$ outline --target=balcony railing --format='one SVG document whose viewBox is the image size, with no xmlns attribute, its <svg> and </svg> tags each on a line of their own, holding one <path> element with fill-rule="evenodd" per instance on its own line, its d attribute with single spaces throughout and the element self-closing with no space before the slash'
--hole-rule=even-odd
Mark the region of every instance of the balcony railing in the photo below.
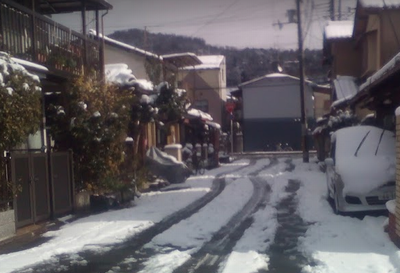
<svg viewBox="0 0 400 273">
<path fill-rule="evenodd" d="M 57 23 L 46 17 L 32 11 L 20 5 L 8 0 L 0 0 L 0 51 L 8 52 L 11 56 L 34 62 L 46 66 L 51 71 L 65 72 L 77 75 L 81 74 L 85 68 L 99 69 L 100 62 L 99 57 L 99 47 L 97 42 L 83 35 Z"/>
</svg>

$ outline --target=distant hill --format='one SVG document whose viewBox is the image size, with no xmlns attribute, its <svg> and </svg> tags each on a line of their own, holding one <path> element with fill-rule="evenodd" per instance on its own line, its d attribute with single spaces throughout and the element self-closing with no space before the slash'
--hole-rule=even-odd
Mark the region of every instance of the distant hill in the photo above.
<svg viewBox="0 0 400 273">
<path fill-rule="evenodd" d="M 164 34 L 146 33 L 142 30 L 136 29 L 129 29 L 131 30 L 117 31 L 108 36 L 117 40 L 161 55 L 184 52 L 192 52 L 198 55 L 223 55 L 226 57 L 227 73 L 227 85 L 232 88 L 243 82 L 271 73 L 275 72 L 278 64 L 283 68 L 283 72 L 294 76 L 298 76 L 298 72 L 297 51 L 293 50 L 264 49 L 258 48 L 251 48 L 239 49 L 231 47 L 219 47 L 208 45 L 203 39 L 169 34 Z M 321 83 L 326 80 L 327 68 L 322 66 L 322 50 L 305 50 L 305 73 L 308 78 L 317 82 Z"/>
</svg>

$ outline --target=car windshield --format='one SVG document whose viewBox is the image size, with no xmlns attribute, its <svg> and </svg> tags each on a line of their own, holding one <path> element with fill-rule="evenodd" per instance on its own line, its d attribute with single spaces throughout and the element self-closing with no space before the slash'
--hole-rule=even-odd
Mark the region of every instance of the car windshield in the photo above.
<svg viewBox="0 0 400 273">
<path fill-rule="evenodd" d="M 393 132 L 370 126 L 357 126 L 353 127 L 345 128 L 336 132 L 336 157 L 351 157 L 355 156 L 360 157 L 389 156 L 395 156 L 395 138 Z"/>
</svg>

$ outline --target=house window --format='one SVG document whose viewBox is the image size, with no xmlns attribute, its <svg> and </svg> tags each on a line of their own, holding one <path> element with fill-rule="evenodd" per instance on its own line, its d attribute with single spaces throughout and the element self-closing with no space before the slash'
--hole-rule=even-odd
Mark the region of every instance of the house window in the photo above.
<svg viewBox="0 0 400 273">
<path fill-rule="evenodd" d="M 208 101 L 203 99 L 204 100 L 197 100 L 194 102 L 194 106 L 195 108 L 204 112 L 208 113 L 209 108 Z"/>
</svg>

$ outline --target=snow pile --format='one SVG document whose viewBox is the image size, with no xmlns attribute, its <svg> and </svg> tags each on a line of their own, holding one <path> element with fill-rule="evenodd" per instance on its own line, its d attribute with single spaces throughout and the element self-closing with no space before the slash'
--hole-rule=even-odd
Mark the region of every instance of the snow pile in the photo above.
<svg viewBox="0 0 400 273">
<path fill-rule="evenodd" d="M 131 69 L 129 69 L 127 64 L 121 64 L 105 64 L 105 70 L 106 82 L 113 83 L 122 86 L 134 87 L 138 87 L 142 89 L 148 91 L 153 91 L 154 87 L 151 82 L 144 79 L 137 79 L 133 74 Z"/>
<path fill-rule="evenodd" d="M 40 83 L 40 80 L 38 76 L 27 71 L 24 67 L 13 60 L 7 53 L 3 52 L 0 51 L 0 85 L 4 87 L 8 84 L 7 82 L 11 71 L 11 73 L 15 72 L 19 72 L 23 75 L 29 77 L 33 82 Z M 13 92 L 13 90 L 9 89 L 8 92 L 11 96 Z M 41 91 L 41 87 L 37 87 L 35 91 Z M 23 84 L 29 87 L 30 86 L 26 83 Z"/>
<path fill-rule="evenodd" d="M 187 112 L 190 116 L 197 117 L 207 121 L 212 121 L 213 119 L 211 115 L 200 110 L 193 108 L 192 108 L 187 111 Z"/>
</svg>

